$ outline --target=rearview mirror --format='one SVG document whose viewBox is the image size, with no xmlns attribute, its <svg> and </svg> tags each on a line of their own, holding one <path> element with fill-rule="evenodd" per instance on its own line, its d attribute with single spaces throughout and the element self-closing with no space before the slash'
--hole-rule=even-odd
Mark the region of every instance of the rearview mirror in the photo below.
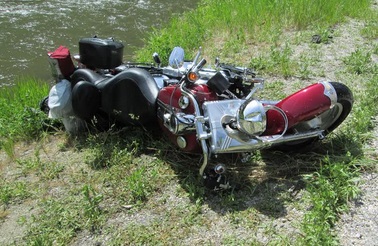
<svg viewBox="0 0 378 246">
<path fill-rule="evenodd" d="M 179 68 L 183 65 L 184 61 L 184 49 L 180 47 L 174 47 L 174 48 L 171 53 L 169 59 L 169 65 L 174 68 Z"/>
</svg>

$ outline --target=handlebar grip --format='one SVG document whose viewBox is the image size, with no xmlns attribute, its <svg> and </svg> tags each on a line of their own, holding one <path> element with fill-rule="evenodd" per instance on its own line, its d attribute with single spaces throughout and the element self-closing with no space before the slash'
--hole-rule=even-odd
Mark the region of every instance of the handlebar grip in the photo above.
<svg viewBox="0 0 378 246">
<path fill-rule="evenodd" d="M 196 69 L 201 69 L 206 63 L 207 61 L 203 58 L 198 64 L 196 67 L 198 68 Z"/>
<path fill-rule="evenodd" d="M 197 73 L 199 69 L 200 70 L 206 63 L 206 60 L 203 58 L 194 68 L 193 66 L 192 72 L 193 72 Z"/>
</svg>

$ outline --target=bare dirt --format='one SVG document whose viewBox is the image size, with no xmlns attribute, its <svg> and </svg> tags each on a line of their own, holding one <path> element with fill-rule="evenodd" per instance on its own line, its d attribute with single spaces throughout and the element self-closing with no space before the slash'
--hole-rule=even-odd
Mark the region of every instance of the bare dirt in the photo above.
<svg viewBox="0 0 378 246">
<path fill-rule="evenodd" d="M 342 214 L 337 226 L 337 230 L 341 245 L 349 246 L 350 245 L 378 245 L 378 173 L 376 167 L 375 171 L 363 173 L 361 176 L 360 188 L 362 192 L 359 198 L 351 202 L 349 212 Z M 371 153 L 376 158 L 378 154 L 377 150 L 378 144 L 378 127 L 376 127 L 373 133 L 373 139 L 367 147 L 367 151 Z"/>
</svg>

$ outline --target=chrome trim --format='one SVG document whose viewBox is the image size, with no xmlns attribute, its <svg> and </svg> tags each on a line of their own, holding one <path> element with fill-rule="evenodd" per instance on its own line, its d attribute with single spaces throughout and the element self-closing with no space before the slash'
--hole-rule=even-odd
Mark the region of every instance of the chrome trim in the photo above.
<svg viewBox="0 0 378 246">
<path fill-rule="evenodd" d="M 285 125 L 284 129 L 280 135 L 274 136 L 276 137 L 269 139 L 271 140 L 267 140 L 261 139 L 258 135 L 256 138 L 262 141 L 268 141 L 272 142 L 277 141 L 277 140 L 285 135 L 288 128 L 288 118 L 285 112 L 280 108 L 274 105 L 265 105 L 264 107 L 266 111 L 270 110 L 274 110 L 280 113 L 284 120 L 284 125 Z"/>
<path fill-rule="evenodd" d="M 236 114 L 237 127 L 241 131 L 249 135 L 254 136 L 262 134 L 266 129 L 266 111 L 267 111 L 264 107 L 262 103 L 256 100 L 246 100 L 239 108 Z"/>
<path fill-rule="evenodd" d="M 337 102 L 337 95 L 336 91 L 330 82 L 322 81 L 324 82 L 320 82 L 324 87 L 324 95 L 328 97 L 331 101 L 331 109 Z"/>
<path fill-rule="evenodd" d="M 157 74 L 152 74 L 152 76 L 154 79 L 157 85 L 159 90 L 163 88 L 164 86 L 164 80 L 169 79 L 169 77 L 165 75 Z"/>
<path fill-rule="evenodd" d="M 186 109 L 189 106 L 190 102 L 188 97 L 186 96 L 181 96 L 179 99 L 178 103 L 180 108 L 182 109 Z"/>
<path fill-rule="evenodd" d="M 186 148 L 187 144 L 187 142 L 185 138 L 186 137 L 180 136 L 178 136 L 176 140 L 177 145 L 182 149 Z"/>
<path fill-rule="evenodd" d="M 200 142 L 203 154 L 203 162 L 199 171 L 200 175 L 203 176 L 204 172 L 205 169 L 208 163 L 210 157 L 209 155 L 209 151 L 207 146 L 206 139 L 210 138 L 210 135 L 205 131 L 204 130 L 204 125 L 205 120 L 203 116 L 201 116 L 201 112 L 198 104 L 195 98 L 185 87 L 184 83 L 182 83 L 180 87 L 182 93 L 189 98 L 192 102 L 194 107 L 195 113 L 195 120 L 196 134 L 197 138 Z"/>
<path fill-rule="evenodd" d="M 176 110 L 173 108 L 171 108 L 160 100 L 158 98 L 157 102 L 158 106 L 157 110 L 157 114 L 158 118 L 162 121 L 165 127 L 172 133 L 177 135 L 195 131 L 196 130 L 195 125 L 195 115 L 190 114 L 186 114 L 179 111 L 175 112 Z"/>
</svg>

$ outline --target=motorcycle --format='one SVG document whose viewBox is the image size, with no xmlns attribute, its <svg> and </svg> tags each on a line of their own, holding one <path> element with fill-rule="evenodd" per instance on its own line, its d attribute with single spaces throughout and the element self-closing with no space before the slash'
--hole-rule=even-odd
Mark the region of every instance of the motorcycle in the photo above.
<svg viewBox="0 0 378 246">
<path fill-rule="evenodd" d="M 78 63 L 73 72 L 63 76 L 70 81 L 72 92 L 71 99 L 73 115 L 87 123 L 99 118 L 125 125 L 148 125 L 157 121 L 160 127 L 174 145 L 181 150 L 187 152 L 202 152 L 203 157 L 199 172 L 204 181 L 213 188 L 227 189 L 229 185 L 224 176 L 226 169 L 225 164 L 217 164 L 210 168 L 209 162 L 218 155 L 230 153 L 249 153 L 259 149 L 277 147 L 285 147 L 296 148 L 311 144 L 315 141 L 323 139 L 343 122 L 351 111 L 353 103 L 353 94 L 347 86 L 338 82 L 321 82 L 310 85 L 279 101 L 260 100 L 255 97 L 255 91 L 263 89 L 264 79 L 258 78 L 252 69 L 225 64 L 216 59 L 214 68 L 205 68 L 206 60 L 201 58 L 201 48 L 192 61 L 184 61 L 184 50 L 180 47 L 175 47 L 170 55 L 168 66 L 162 66 L 158 53 L 153 54 L 154 64 L 122 63 L 122 44 L 113 40 L 104 40 L 96 38 L 79 40 L 79 55 L 74 57 Z"/>
</svg>

